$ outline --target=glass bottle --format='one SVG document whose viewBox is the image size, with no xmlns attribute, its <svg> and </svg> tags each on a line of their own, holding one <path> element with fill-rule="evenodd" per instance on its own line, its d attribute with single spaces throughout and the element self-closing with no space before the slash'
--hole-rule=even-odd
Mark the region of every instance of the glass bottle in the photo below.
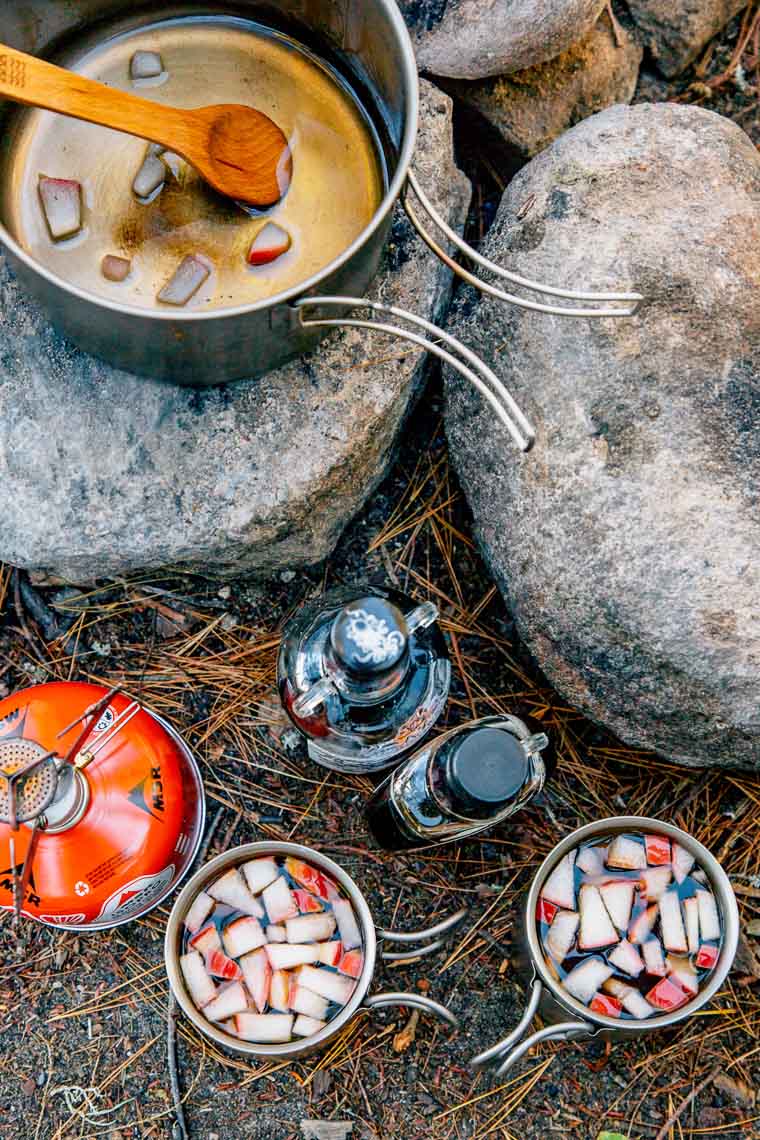
<svg viewBox="0 0 760 1140">
<path fill-rule="evenodd" d="M 307 737 L 309 757 L 325 767 L 355 773 L 379 771 L 395 763 L 429 731 L 444 709 L 450 685 L 450 665 L 444 637 L 437 623 L 438 609 L 431 601 L 419 604 L 394 589 L 367 586 L 338 589 L 303 607 L 284 630 L 278 662 L 278 686 L 283 706 L 301 733 Z"/>
<path fill-rule="evenodd" d="M 536 722 L 530 724 L 515 716 L 503 715 L 483 718 L 446 732 L 419 748 L 379 786 L 365 808 L 369 827 L 380 846 L 393 850 L 445 843 L 476 834 L 496 825 L 524 807 L 542 788 L 553 759 L 549 739 Z"/>
</svg>

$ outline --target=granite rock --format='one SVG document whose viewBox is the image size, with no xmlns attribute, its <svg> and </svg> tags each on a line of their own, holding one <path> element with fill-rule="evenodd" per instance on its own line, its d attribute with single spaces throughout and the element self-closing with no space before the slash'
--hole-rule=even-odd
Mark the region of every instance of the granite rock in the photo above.
<svg viewBox="0 0 760 1140">
<path fill-rule="evenodd" d="M 438 76 L 474 80 L 518 71 L 553 58 L 588 33 L 605 5 L 605 0 L 398 0 L 413 34 L 420 70 Z"/>
<path fill-rule="evenodd" d="M 631 102 L 635 92 L 643 50 L 629 31 L 619 25 L 614 29 L 608 14 L 604 14 L 587 36 L 552 60 L 510 75 L 473 83 L 458 82 L 447 88 L 465 103 L 484 116 L 499 132 L 506 142 L 524 157 L 534 156 L 576 123 L 613 104 Z"/>
<path fill-rule="evenodd" d="M 536 445 L 528 455 L 517 453 L 493 418 L 452 376 L 447 378 L 447 428 L 454 461 L 471 505 L 480 542 L 528 648 L 563 697 L 631 745 L 646 747 L 685 765 L 760 768 L 760 301 L 760 155 L 740 127 L 707 110 L 673 104 L 610 108 L 578 125 L 527 165 L 509 187 L 485 244 L 485 253 L 526 276 L 571 288 L 638 288 L 647 298 L 632 319 L 573 320 L 532 313 L 464 294 L 452 314 L 452 328 L 495 365 L 537 428 Z"/>
<path fill-rule="evenodd" d="M 642 40 L 664 75 L 671 77 L 681 73 L 694 61 L 705 46 L 740 11 L 746 7 L 747 0 L 628 0 L 628 8 L 637 26 Z"/>
<path fill-rule="evenodd" d="M 312 353 L 264 377 L 216 389 L 192 390 L 142 379 L 114 369 L 65 343 L 24 296 L 0 255 L 0 561 L 78 582 L 171 564 L 223 576 L 246 570 L 262 574 L 318 562 L 330 553 L 341 532 L 386 472 L 399 431 L 423 381 L 426 355 L 413 347 L 403 356 L 400 345 L 383 336 L 348 330 L 334 333 Z M 452 275 L 417 241 L 399 208 L 380 275 L 373 286 L 373 296 L 436 320 L 444 315 L 450 293 Z M 463 226 L 470 199 L 470 186 L 453 161 L 450 99 L 423 82 L 419 172 L 453 226 Z"/>
</svg>

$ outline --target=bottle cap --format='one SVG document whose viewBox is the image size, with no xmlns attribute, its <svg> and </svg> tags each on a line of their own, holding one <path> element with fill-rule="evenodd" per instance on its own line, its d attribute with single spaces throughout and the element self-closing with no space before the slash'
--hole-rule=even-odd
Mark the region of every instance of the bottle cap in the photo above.
<svg viewBox="0 0 760 1140">
<path fill-rule="evenodd" d="M 508 731 L 492 727 L 482 727 L 465 733 L 455 744 L 449 755 L 446 770 L 449 792 L 457 810 L 470 817 L 486 818 L 519 793 L 529 776 L 529 761 L 521 742 Z"/>
<path fill-rule="evenodd" d="M 408 631 L 404 615 L 394 604 L 382 597 L 365 596 L 345 606 L 335 619 L 330 633 L 332 647 L 337 659 L 346 670 L 359 677 L 367 678 L 388 672 L 398 664 L 406 652 L 408 643 Z"/>
</svg>

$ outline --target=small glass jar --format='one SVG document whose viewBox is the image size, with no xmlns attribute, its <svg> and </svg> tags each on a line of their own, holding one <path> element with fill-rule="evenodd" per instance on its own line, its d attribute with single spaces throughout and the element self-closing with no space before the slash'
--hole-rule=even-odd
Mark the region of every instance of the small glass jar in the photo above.
<svg viewBox="0 0 760 1140">
<path fill-rule="evenodd" d="M 476 834 L 496 825 L 526 806 L 544 786 L 548 768 L 553 767 L 553 752 L 549 739 L 536 723 L 530 724 L 515 716 L 503 715 L 483 718 L 444 733 L 417 750 L 377 789 L 366 808 L 367 823 L 378 843 L 386 849 L 403 849 L 449 842 Z"/>
</svg>

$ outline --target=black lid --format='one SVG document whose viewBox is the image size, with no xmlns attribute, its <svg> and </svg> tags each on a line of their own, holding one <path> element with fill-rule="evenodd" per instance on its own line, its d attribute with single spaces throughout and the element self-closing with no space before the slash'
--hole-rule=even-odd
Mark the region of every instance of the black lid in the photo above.
<svg viewBox="0 0 760 1140">
<path fill-rule="evenodd" d="M 391 602 L 382 597 L 364 596 L 345 606 L 333 622 L 330 636 L 333 650 L 338 661 L 350 672 L 363 677 L 368 677 L 387 672 L 398 664 L 406 652 L 408 640 L 408 631 L 403 613 Z"/>
<path fill-rule="evenodd" d="M 446 771 L 449 794 L 456 809 L 469 817 L 484 818 L 494 815 L 521 790 L 529 775 L 529 762 L 521 742 L 507 730 L 485 726 L 464 732 L 459 739 L 453 738 L 447 760 Z"/>
</svg>

